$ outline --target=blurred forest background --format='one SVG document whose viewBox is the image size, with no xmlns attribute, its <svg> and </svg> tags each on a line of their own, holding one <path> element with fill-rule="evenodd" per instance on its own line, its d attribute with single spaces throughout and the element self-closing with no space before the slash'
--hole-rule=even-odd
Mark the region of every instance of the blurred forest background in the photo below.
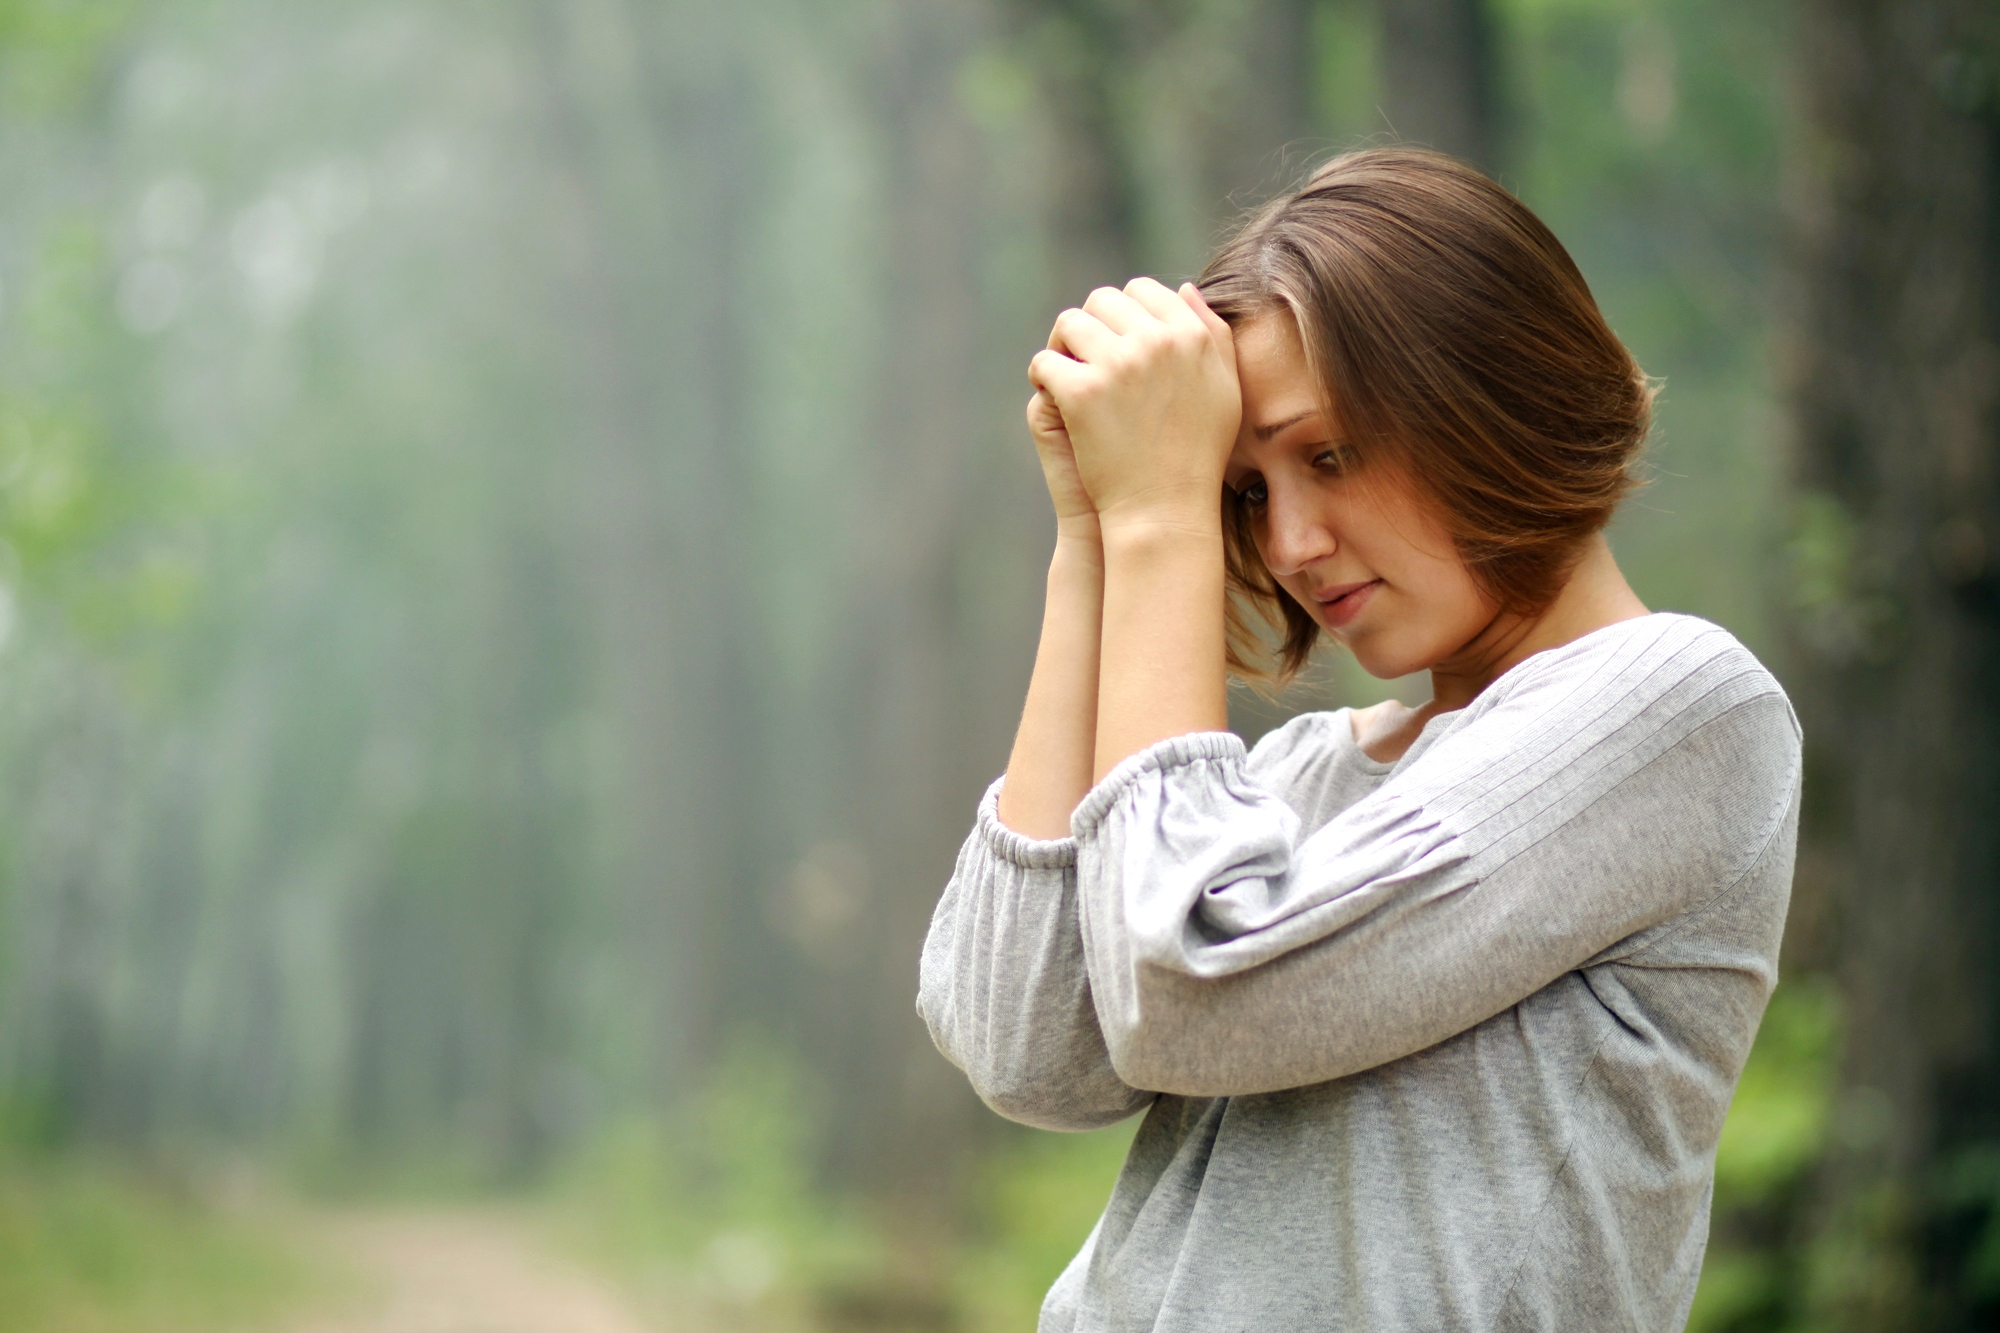
<svg viewBox="0 0 2000 1333">
<path fill-rule="evenodd" d="M 1399 137 L 1470 156 L 1525 198 L 1569 244 L 1618 331 L 1665 386 L 1648 489 L 1613 534 L 1642 597 L 1723 622 L 1781 671 L 1808 727 L 1810 812 L 1782 985 L 1725 1134 L 1697 1329 L 1991 1329 L 2000 1311 L 2000 169 L 2000 7 L 1983 0 L 303 0 L 0 0 L 0 1330 L 149 1330 L 389 1327 L 396 1254 L 473 1254 L 504 1207 L 516 1243 L 605 1276 L 645 1328 L 1020 1330 L 1101 1207 L 1127 1131 L 1051 1137 L 999 1122 L 931 1047 L 913 1010 L 917 946 L 981 787 L 1000 769 L 1029 666 L 1051 524 L 1020 418 L 1026 361 L 1056 311 L 1102 281 L 1189 275 L 1228 219 L 1334 149 Z M 1335 662 L 1275 706 L 1243 696 L 1242 729 L 1390 690 Z M 628 1327 L 514 1298 L 508 1329 Z"/>
</svg>

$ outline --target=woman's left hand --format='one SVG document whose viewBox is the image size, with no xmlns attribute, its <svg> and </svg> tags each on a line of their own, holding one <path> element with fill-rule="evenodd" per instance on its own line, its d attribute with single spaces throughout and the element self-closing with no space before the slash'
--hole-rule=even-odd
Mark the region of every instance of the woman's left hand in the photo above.
<svg viewBox="0 0 2000 1333">
<path fill-rule="evenodd" d="M 1066 424 L 1081 478 L 1106 530 L 1129 524 L 1213 527 L 1219 520 L 1219 499 L 1228 457 L 1240 424 L 1241 406 L 1231 331 L 1190 282 L 1175 293 L 1153 279 L 1140 277 L 1120 289 L 1097 288 L 1080 309 L 1066 310 L 1057 320 L 1050 347 L 1032 358 L 1029 379 L 1055 402 Z"/>
</svg>

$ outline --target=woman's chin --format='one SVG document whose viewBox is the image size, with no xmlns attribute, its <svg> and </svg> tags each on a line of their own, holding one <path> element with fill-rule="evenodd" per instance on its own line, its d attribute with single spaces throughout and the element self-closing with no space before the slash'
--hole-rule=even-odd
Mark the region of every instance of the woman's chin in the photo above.
<svg viewBox="0 0 2000 1333">
<path fill-rule="evenodd" d="M 1383 680 L 1394 680 L 1429 668 L 1431 661 L 1423 654 L 1410 651 L 1406 645 L 1383 642 L 1380 635 L 1337 635 L 1363 670 L 1373 677 Z"/>
<path fill-rule="evenodd" d="M 1383 680 L 1394 680 L 1421 669 L 1420 665 L 1407 665 L 1399 658 L 1386 658 L 1374 655 L 1364 655 L 1358 652 L 1353 654 L 1358 665 L 1372 677 Z"/>
</svg>

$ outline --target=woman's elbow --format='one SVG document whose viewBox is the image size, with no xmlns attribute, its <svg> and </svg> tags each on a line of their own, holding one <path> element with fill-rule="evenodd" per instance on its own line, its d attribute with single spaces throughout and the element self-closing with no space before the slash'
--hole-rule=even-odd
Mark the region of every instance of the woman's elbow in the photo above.
<svg viewBox="0 0 2000 1333">
<path fill-rule="evenodd" d="M 1107 1127 L 1128 1118 L 1149 1104 L 1155 1094 L 1126 1086 L 1107 1070 L 1103 1079 L 1091 1081 L 1099 1086 L 1052 1087 L 1046 1084 L 1014 1080 L 973 1080 L 974 1090 L 991 1110 L 1007 1119 L 1039 1129 L 1063 1132 L 1080 1132 Z"/>
<path fill-rule="evenodd" d="M 941 1053 L 963 1072 L 983 1103 L 1002 1117 L 1038 1128 L 1062 1131 L 1082 1131 L 1100 1128 L 1128 1118 L 1151 1101 L 1153 1096 L 1121 1081 L 1100 1051 L 1094 1056 L 1077 1041 L 1024 1040 L 1025 1032 L 995 1033 L 976 1023 L 954 1023 L 949 1015 L 925 1013 L 933 1039 Z"/>
</svg>

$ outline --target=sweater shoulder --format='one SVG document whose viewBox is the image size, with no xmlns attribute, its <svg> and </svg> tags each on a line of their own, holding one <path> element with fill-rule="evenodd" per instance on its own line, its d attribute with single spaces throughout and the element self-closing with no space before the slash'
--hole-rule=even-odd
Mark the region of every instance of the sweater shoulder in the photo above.
<svg viewBox="0 0 2000 1333">
<path fill-rule="evenodd" d="M 1796 722 L 1778 682 L 1731 633 L 1697 618 L 1663 613 L 1618 623 L 1524 661 L 1473 704 L 1460 724 L 1402 778 L 1405 799 L 1451 818 L 1460 831 L 1482 826 L 1496 838 L 1512 827 L 1585 807 L 1619 790 L 1632 799 L 1641 791 L 1624 780 L 1674 754 L 1703 757 L 1704 769 L 1749 767 L 1774 793 L 1789 785 L 1797 767 L 1799 740 Z"/>
<path fill-rule="evenodd" d="M 1658 723 L 1675 716 L 1690 725 L 1712 720 L 1754 701 L 1769 700 L 1797 731 L 1781 684 L 1744 644 L 1725 628 L 1694 616 L 1662 612 L 1615 624 L 1529 659 L 1491 700 L 1496 707 L 1554 708 L 1570 714 L 1581 708 L 1611 725 L 1644 718 Z"/>
</svg>

